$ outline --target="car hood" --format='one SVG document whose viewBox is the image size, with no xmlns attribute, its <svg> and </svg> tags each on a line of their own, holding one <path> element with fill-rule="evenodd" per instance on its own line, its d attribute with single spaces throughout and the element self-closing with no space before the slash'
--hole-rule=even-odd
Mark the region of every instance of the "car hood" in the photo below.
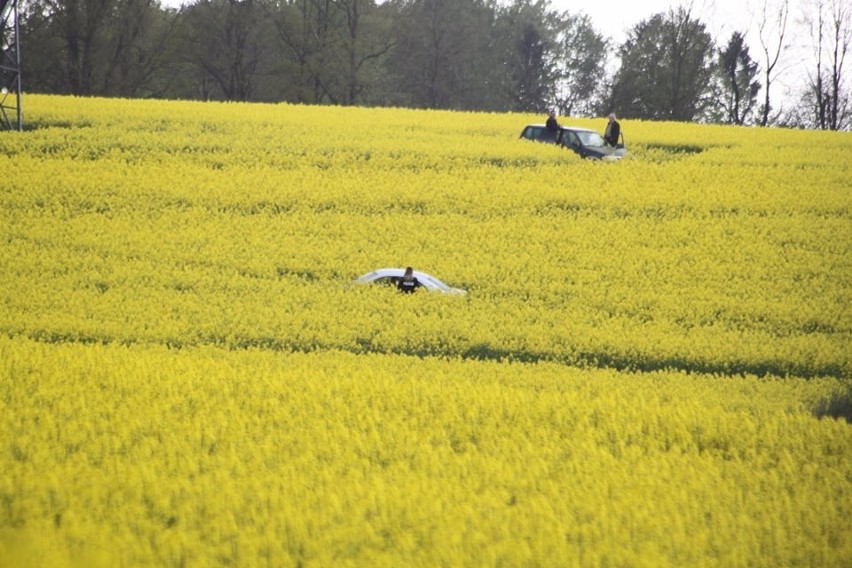
<svg viewBox="0 0 852 568">
<path fill-rule="evenodd" d="M 619 160 L 627 154 L 626 148 L 598 147 L 586 147 L 586 150 L 593 156 L 600 159 L 610 161 Z"/>
</svg>

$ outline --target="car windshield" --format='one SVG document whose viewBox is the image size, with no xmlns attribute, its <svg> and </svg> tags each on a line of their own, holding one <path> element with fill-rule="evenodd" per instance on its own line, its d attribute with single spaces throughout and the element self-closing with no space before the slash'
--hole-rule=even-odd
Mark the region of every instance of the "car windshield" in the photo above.
<svg viewBox="0 0 852 568">
<path fill-rule="evenodd" d="M 604 146 L 605 142 L 602 136 L 596 132 L 590 131 L 576 131 L 577 135 L 584 146 Z"/>
<path fill-rule="evenodd" d="M 377 284 L 391 285 L 396 286 L 401 277 L 389 276 L 384 276 L 382 277 L 376 278 L 373 282 Z"/>
</svg>

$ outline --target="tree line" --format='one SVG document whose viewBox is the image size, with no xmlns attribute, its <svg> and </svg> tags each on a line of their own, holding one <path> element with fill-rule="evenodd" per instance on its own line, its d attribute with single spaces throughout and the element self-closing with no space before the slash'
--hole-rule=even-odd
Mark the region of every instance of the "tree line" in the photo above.
<svg viewBox="0 0 852 568">
<path fill-rule="evenodd" d="M 166 7 L 157 0 L 21 0 L 19 22 L 25 91 L 74 95 L 404 107 L 505 112 L 542 112 L 554 107 L 561 115 L 598 116 L 614 111 L 627 118 L 735 124 L 782 125 L 837 130 L 850 129 L 852 114 L 844 57 L 852 41 L 852 9 L 842 0 L 807 0 L 815 5 L 807 24 L 812 39 L 815 64 L 808 72 L 808 83 L 792 108 L 774 109 L 771 87 L 781 72 L 790 19 L 788 0 L 765 0 L 759 46 L 748 46 L 744 30 L 716 39 L 689 5 L 677 6 L 636 23 L 619 46 L 596 29 L 587 15 L 555 10 L 547 0 L 257 0 L 193 0 L 179 8 Z"/>
</svg>

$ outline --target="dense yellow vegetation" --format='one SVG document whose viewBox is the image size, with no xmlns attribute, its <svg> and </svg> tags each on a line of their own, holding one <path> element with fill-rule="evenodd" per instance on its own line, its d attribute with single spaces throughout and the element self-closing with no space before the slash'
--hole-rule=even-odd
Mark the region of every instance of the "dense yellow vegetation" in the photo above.
<svg viewBox="0 0 852 568">
<path fill-rule="evenodd" d="M 631 155 L 620 163 L 585 162 L 560 149 L 517 140 L 522 125 L 542 117 L 427 111 L 91 99 L 27 96 L 27 132 L 0 134 L 0 495 L 0 557 L 21 565 L 288 565 L 841 566 L 852 554 L 852 439 L 848 422 L 852 368 L 851 137 L 847 134 L 622 121 Z M 464 298 L 422 293 L 403 297 L 388 289 L 352 285 L 353 278 L 376 267 L 413 265 L 469 292 Z M 561 120 L 603 130 L 604 120 Z"/>
</svg>

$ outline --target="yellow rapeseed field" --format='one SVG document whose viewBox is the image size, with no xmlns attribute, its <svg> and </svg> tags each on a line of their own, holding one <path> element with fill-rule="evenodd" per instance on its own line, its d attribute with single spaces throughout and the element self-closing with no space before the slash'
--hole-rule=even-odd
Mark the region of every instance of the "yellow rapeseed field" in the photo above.
<svg viewBox="0 0 852 568">
<path fill-rule="evenodd" d="M 518 140 L 521 127 L 543 116 L 407 110 L 26 96 L 26 131 L 0 135 L 0 566 L 819 566 L 846 566 L 852 549 L 852 134 L 622 121 L 630 156 L 617 164 L 585 161 L 557 148 Z M 375 268 L 410 265 L 469 291 L 465 297 L 353 285 L 354 278 Z M 604 118 L 560 121 L 603 131 Z"/>
</svg>

